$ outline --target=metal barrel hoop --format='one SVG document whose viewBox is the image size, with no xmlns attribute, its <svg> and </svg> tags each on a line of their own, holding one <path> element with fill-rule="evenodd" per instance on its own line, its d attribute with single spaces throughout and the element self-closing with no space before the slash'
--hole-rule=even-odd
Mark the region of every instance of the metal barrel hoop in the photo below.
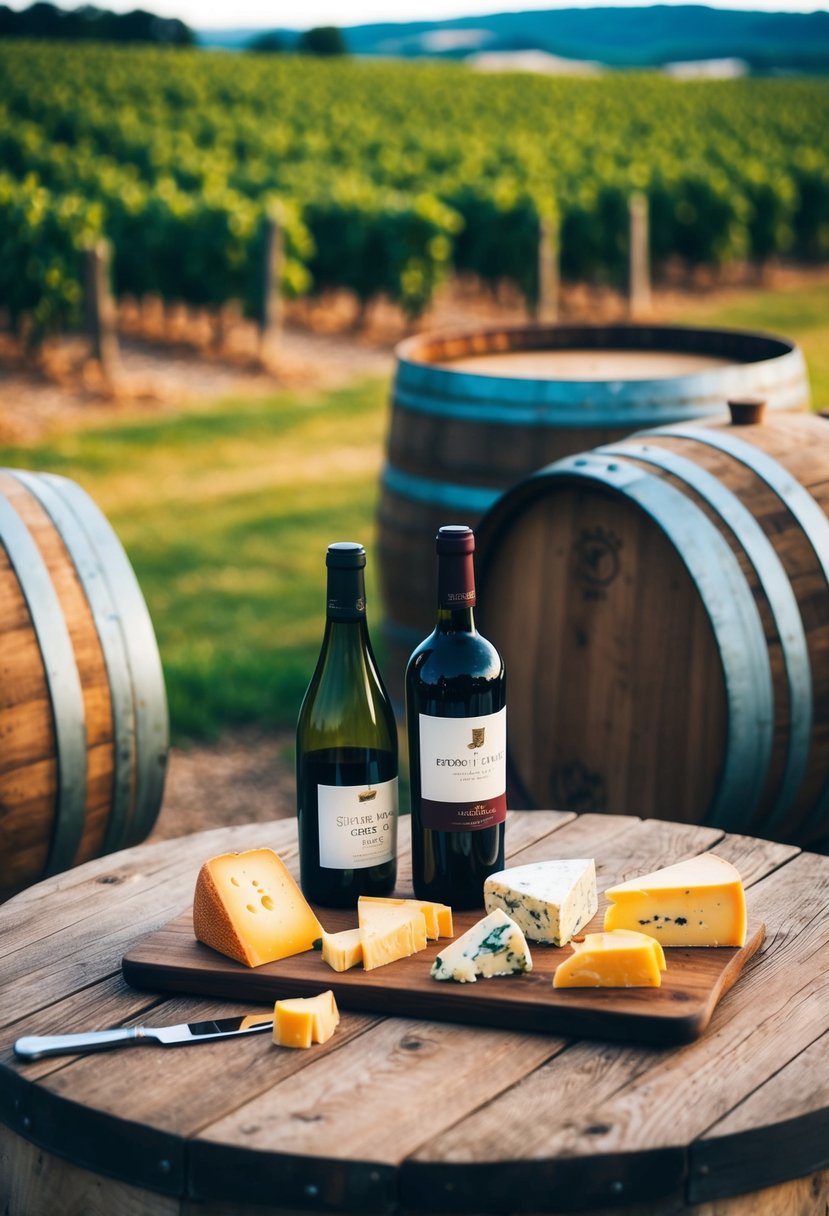
<svg viewBox="0 0 829 1216">
<path fill-rule="evenodd" d="M 690 459 L 658 445 L 637 442 L 635 437 L 623 445 L 609 445 L 597 450 L 612 456 L 626 456 L 662 469 L 684 483 L 707 503 L 736 537 L 756 573 L 766 595 L 780 640 L 789 691 L 790 728 L 785 768 L 774 803 L 767 815 L 767 827 L 780 827 L 796 798 L 806 772 L 812 725 L 812 680 L 807 641 L 799 608 L 786 572 L 773 546 L 753 515 L 719 479 Z"/>
<path fill-rule="evenodd" d="M 0 495 L 0 537 L 27 604 L 43 664 L 52 713 L 57 753 L 57 792 L 53 830 L 43 874 L 49 876 L 67 869 L 72 865 L 83 834 L 87 791 L 87 754 L 84 699 L 71 638 L 51 576 L 38 546 L 24 522 L 6 499 Z"/>
<path fill-rule="evenodd" d="M 132 813 L 123 838 L 126 845 L 137 843 L 145 838 L 155 821 L 162 798 L 169 739 L 166 693 L 160 658 L 148 610 L 135 574 L 117 535 L 92 499 L 74 482 L 55 474 L 43 474 L 44 478 L 59 493 L 67 507 L 72 511 L 98 558 L 101 571 L 116 609 L 114 619 L 121 633 L 132 685 L 135 722 L 136 785 Z"/>
</svg>

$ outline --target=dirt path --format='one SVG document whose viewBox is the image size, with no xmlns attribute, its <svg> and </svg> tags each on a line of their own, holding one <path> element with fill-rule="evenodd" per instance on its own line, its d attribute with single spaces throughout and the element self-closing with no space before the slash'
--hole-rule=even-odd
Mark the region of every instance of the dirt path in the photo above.
<svg viewBox="0 0 829 1216">
<path fill-rule="evenodd" d="M 266 822 L 295 815 L 294 741 L 291 733 L 268 734 L 254 729 L 230 733 L 216 744 L 171 749 L 163 803 L 151 840 L 165 839 L 235 823 Z"/>
</svg>

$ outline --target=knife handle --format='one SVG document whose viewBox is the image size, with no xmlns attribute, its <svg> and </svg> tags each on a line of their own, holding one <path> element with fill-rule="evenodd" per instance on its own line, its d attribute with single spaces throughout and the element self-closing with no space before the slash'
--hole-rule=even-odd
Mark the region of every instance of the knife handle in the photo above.
<svg viewBox="0 0 829 1216">
<path fill-rule="evenodd" d="M 111 1029 L 72 1034 L 49 1036 L 28 1036 L 20 1038 L 14 1043 L 14 1051 L 18 1056 L 31 1060 L 53 1055 L 82 1053 L 107 1049 L 123 1045 L 140 1042 L 144 1036 L 143 1028 L 139 1027 Z"/>
</svg>

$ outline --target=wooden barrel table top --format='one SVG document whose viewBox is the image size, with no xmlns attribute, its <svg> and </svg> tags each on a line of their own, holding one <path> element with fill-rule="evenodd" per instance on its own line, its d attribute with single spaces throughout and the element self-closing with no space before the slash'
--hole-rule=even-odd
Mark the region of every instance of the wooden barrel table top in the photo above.
<svg viewBox="0 0 829 1216">
<path fill-rule="evenodd" d="M 326 1044 L 302 1052 L 277 1049 L 263 1034 L 174 1049 L 152 1046 L 26 1062 L 12 1054 L 16 1037 L 132 1024 L 161 1025 L 263 1011 L 241 1003 L 140 991 L 127 986 L 120 969 L 124 953 L 188 908 L 200 863 L 219 852 L 268 844 L 297 869 L 295 821 L 238 826 L 124 850 L 42 882 L 0 907 L 0 1210 L 8 1216 L 50 1213 L 248 1216 L 280 1211 L 530 1213 L 621 1210 L 632 1216 L 822 1213 L 829 1209 L 829 857 L 709 827 L 629 817 L 540 811 L 509 814 L 506 852 L 512 860 L 542 841 L 549 856 L 595 856 L 602 891 L 611 875 L 632 876 L 712 848 L 738 866 L 746 884 L 749 916 L 766 924 L 765 942 L 718 1005 L 702 1037 L 681 1046 L 654 1048 L 344 1010 L 338 1030 Z M 407 888 L 409 852 L 403 841 L 400 890 Z"/>
</svg>

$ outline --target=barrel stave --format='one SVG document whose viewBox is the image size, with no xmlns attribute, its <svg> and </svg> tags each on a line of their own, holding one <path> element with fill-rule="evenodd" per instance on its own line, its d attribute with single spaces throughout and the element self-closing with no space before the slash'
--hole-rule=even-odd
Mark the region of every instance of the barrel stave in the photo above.
<svg viewBox="0 0 829 1216">
<path fill-rule="evenodd" d="M 163 769 L 148 771 L 166 757 L 166 700 L 161 676 L 149 682 L 124 657 L 124 646 L 115 644 L 124 628 L 141 629 L 141 659 L 152 675 L 157 659 L 149 618 L 126 559 L 114 533 L 90 499 L 68 480 L 17 470 L 0 470 L 0 839 L 0 900 L 39 878 L 123 846 L 129 833 L 144 838 L 160 806 Z M 137 748 L 133 720 L 141 713 L 151 726 L 153 747 Z M 140 822 L 133 823 L 139 788 L 145 788 Z M 109 563 L 118 571 L 110 578 Z"/>
</svg>

